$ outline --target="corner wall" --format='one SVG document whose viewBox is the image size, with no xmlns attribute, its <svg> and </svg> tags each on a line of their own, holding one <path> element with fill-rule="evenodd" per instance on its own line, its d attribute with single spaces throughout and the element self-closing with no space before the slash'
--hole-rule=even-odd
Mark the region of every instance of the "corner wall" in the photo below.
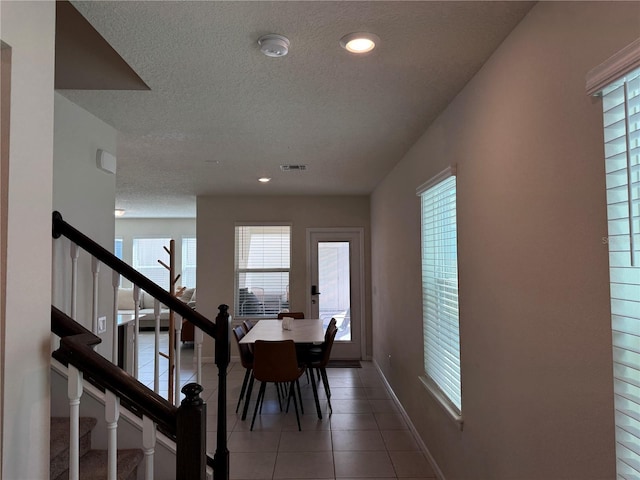
<svg viewBox="0 0 640 480">
<path fill-rule="evenodd" d="M 112 253 L 114 248 L 115 175 L 100 170 L 96 164 L 96 153 L 99 148 L 116 155 L 117 133 L 115 129 L 56 92 L 55 99 L 54 162 L 53 181 L 53 208 L 62 214 L 64 220 Z M 53 241 L 54 268 L 53 273 L 53 304 L 66 313 L 71 314 L 71 272 L 70 241 L 62 237 Z M 78 266 L 77 321 L 87 328 L 92 329 L 92 303 L 93 281 L 91 266 L 91 256 L 80 248 Z M 99 275 L 98 304 L 98 316 L 107 316 L 107 332 L 99 335 L 103 342 L 95 349 L 107 358 L 111 358 L 113 306 L 112 270 L 101 264 Z"/>
<path fill-rule="evenodd" d="M 55 2 L 1 2 L 0 6 L 0 40 L 12 48 L 11 75 L 10 146 L 8 172 L 7 213 L 7 248 L 6 279 L 7 293 L 4 316 L 5 330 L 2 338 L 4 383 L 1 387 L 2 403 L 2 444 L 0 477 L 6 480 L 49 478 L 49 421 L 51 246 L 51 214 L 53 143 L 53 94 Z"/>
<path fill-rule="evenodd" d="M 608 254 L 603 238 L 607 233 L 601 102 L 585 95 L 585 73 L 639 36 L 640 5 L 636 2 L 538 2 L 479 72 L 375 190 L 371 199 L 373 319 L 374 356 L 447 480 L 462 479 L 615 479 L 615 457 Z M 461 433 L 417 380 L 423 371 L 420 257 L 420 207 L 415 188 L 451 164 L 458 165 L 458 242 L 462 384 L 464 429 Z M 402 330 L 389 319 L 403 318 Z"/>
</svg>

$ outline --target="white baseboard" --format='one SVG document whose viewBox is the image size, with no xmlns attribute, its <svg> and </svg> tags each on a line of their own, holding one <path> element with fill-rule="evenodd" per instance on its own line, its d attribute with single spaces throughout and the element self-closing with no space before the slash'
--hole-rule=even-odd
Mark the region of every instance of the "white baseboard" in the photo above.
<svg viewBox="0 0 640 480">
<path fill-rule="evenodd" d="M 399 409 L 404 419 L 407 423 L 420 449 L 424 453 L 431 465 L 438 480 L 446 480 L 442 472 L 428 448 L 418 433 L 410 418 L 394 392 L 377 362 L 373 360 L 374 365 L 382 379 L 393 400 Z"/>
</svg>

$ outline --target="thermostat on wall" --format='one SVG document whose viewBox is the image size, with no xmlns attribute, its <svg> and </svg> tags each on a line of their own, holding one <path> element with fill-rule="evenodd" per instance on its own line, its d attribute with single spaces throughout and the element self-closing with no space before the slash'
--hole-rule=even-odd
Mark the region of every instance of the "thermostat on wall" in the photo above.
<svg viewBox="0 0 640 480">
<path fill-rule="evenodd" d="M 96 158 L 97 166 L 102 170 L 109 173 L 114 174 L 116 173 L 116 157 L 112 154 L 101 149 L 97 150 Z"/>
</svg>

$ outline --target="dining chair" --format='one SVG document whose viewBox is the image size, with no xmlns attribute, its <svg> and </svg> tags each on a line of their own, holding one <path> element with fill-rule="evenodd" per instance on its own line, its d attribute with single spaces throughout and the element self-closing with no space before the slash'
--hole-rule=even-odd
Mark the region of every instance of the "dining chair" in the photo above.
<svg viewBox="0 0 640 480">
<path fill-rule="evenodd" d="M 315 385 L 314 370 L 315 369 L 318 375 L 318 380 L 322 379 L 324 389 L 330 412 L 332 408 L 330 400 L 331 394 L 326 368 L 329 362 L 332 348 L 338 330 L 335 324 L 330 323 L 325 334 L 325 340 L 318 351 L 311 353 L 307 359 L 307 368 L 311 376 L 312 385 Z"/>
<path fill-rule="evenodd" d="M 243 326 L 246 333 L 247 333 L 254 327 L 257 322 L 257 320 L 244 320 L 243 322 Z"/>
<path fill-rule="evenodd" d="M 305 319 L 304 312 L 280 312 L 277 314 L 277 318 L 281 320 L 285 317 L 287 317 L 297 319 Z"/>
<path fill-rule="evenodd" d="M 296 385 L 300 396 L 298 380 L 306 369 L 298 365 L 294 340 L 273 341 L 255 340 L 253 351 L 254 356 L 253 371 L 253 377 L 261 382 L 250 429 L 253 429 L 258 410 L 261 411 L 267 382 L 286 383 L 289 387 L 287 409 L 292 396 L 293 398 L 299 432 L 301 428 L 298 407 L 298 400 L 296 396 Z M 300 397 L 300 404 L 302 407 L 302 401 Z"/>
<path fill-rule="evenodd" d="M 241 325 L 233 328 L 233 333 L 237 343 L 242 367 L 246 369 L 242 385 L 240 394 L 235 411 L 237 412 L 247 390 L 247 386 L 249 383 L 249 391 L 250 392 L 253 386 L 253 377 L 251 373 L 253 369 L 254 357 L 248 344 L 240 344 L 240 340 L 247 334 Z M 251 395 L 248 392 L 247 399 Z"/>
</svg>

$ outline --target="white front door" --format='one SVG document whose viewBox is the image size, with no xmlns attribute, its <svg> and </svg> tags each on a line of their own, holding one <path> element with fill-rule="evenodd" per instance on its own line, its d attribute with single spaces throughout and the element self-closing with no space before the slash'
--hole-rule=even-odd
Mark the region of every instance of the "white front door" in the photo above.
<svg viewBox="0 0 640 480">
<path fill-rule="evenodd" d="M 363 334 L 362 329 L 363 302 L 364 298 L 363 287 L 363 228 L 343 229 L 311 229 L 307 231 L 310 272 L 307 286 L 309 318 L 321 318 L 325 329 L 331 318 L 336 318 L 338 330 L 331 356 L 335 359 L 361 359 Z"/>
</svg>

